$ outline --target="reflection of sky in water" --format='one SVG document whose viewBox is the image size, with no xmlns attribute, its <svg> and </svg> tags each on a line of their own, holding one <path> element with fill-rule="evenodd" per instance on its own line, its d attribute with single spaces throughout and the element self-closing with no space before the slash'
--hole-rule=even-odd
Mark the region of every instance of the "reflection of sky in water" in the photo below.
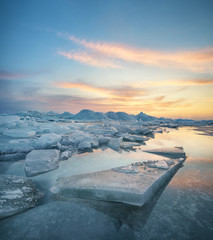
<svg viewBox="0 0 213 240">
<path fill-rule="evenodd" d="M 199 239 L 208 240 L 213 239 L 213 136 L 200 135 L 191 128 L 182 128 L 178 130 L 171 130 L 170 134 L 156 135 L 156 140 L 150 140 L 146 147 L 153 147 L 181 145 L 184 149 L 189 157 L 184 164 L 184 167 L 180 169 L 171 181 L 161 196 L 150 215 L 143 230 L 138 233 L 139 240 L 143 235 L 143 239 L 193 239 Z"/>
</svg>

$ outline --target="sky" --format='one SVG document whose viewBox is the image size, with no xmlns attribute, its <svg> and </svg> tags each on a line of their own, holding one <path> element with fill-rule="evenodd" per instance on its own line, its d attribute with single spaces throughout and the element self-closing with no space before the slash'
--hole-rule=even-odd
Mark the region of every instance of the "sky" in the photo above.
<svg viewBox="0 0 213 240">
<path fill-rule="evenodd" d="M 133 114 L 137 114 L 141 111 L 153 116 L 161 117 L 201 119 L 213 119 L 213 0 L 207 0 L 47 0 L 0 0 L 0 113 L 14 113 L 30 110 L 64 112 L 76 113 L 83 109 L 89 109 L 102 112 L 113 111 L 123 111 Z"/>
</svg>

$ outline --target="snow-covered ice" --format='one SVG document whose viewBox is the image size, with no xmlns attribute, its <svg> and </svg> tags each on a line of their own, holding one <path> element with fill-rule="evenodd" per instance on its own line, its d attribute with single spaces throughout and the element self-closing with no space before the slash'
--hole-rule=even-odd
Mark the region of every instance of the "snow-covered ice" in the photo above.
<svg viewBox="0 0 213 240">
<path fill-rule="evenodd" d="M 37 202 L 41 197 L 42 196 L 41 194 L 35 187 L 32 183 L 30 179 L 25 178 L 16 176 L 8 175 L 0 175 L 0 187 L 1 185 L 0 192 L 0 218 L 2 218 L 13 215 L 26 210 L 35 206 Z"/>
</svg>

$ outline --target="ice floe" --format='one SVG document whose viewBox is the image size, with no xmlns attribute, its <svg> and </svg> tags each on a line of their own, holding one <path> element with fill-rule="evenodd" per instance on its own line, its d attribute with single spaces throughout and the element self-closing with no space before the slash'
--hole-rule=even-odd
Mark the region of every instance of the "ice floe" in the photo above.
<svg viewBox="0 0 213 240">
<path fill-rule="evenodd" d="M 51 171 L 59 167 L 59 156 L 60 152 L 61 151 L 52 149 L 50 150 L 34 150 L 29 153 L 26 157 L 25 167 L 25 171 L 27 176 L 35 176 L 46 172 Z"/>
<path fill-rule="evenodd" d="M 165 161 L 148 161 L 144 163 L 142 162 L 137 163 L 126 166 L 104 171 L 89 173 L 66 177 L 59 178 L 55 186 L 57 198 L 65 200 L 71 199 L 74 197 L 94 199 L 99 200 L 121 202 L 133 205 L 142 206 L 152 198 L 164 183 L 170 179 L 182 165 L 184 159 L 180 161 L 173 160 L 174 164 L 169 166 Z"/>
<path fill-rule="evenodd" d="M 36 132 L 29 129 L 23 128 L 20 128 L 16 129 L 7 129 L 3 132 L 3 136 L 4 135 L 16 138 L 25 138 L 34 136 L 36 133 Z"/>
</svg>

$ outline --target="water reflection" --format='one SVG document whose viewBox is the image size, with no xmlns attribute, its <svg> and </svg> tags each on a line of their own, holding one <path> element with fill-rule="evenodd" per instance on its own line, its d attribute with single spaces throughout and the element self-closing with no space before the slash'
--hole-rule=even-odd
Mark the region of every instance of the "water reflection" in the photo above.
<svg viewBox="0 0 213 240">
<path fill-rule="evenodd" d="M 144 226 L 152 211 L 161 195 L 169 183 L 171 179 L 170 177 L 158 191 L 154 197 L 149 202 L 144 205 L 140 207 L 122 203 L 109 202 L 92 200 L 84 199 L 73 199 L 69 201 L 82 205 L 83 206 L 84 206 L 92 208 L 109 216 L 115 220 L 117 220 L 114 222 L 118 232 L 122 229 L 122 226 L 127 225 L 130 231 L 137 235 L 137 232 L 141 230 Z"/>
</svg>

